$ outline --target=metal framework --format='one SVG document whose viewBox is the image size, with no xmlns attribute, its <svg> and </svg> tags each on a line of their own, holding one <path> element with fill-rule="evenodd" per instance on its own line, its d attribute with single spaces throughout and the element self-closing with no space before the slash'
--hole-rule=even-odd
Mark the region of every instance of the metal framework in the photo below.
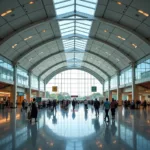
<svg viewBox="0 0 150 150">
<path fill-rule="evenodd" d="M 63 71 L 70 70 L 71 70 L 74 68 L 70 68 L 72 69 L 64 67 L 62 68 L 62 67 L 56 70 L 51 74 L 47 76 L 44 80 L 45 84 L 46 84 L 57 74 Z M 104 79 L 96 73 L 89 69 L 90 68 L 83 67 L 81 68 L 75 68 L 78 70 L 84 71 L 89 73 L 93 75 L 97 80 L 98 78 L 98 81 L 102 84 L 104 84 Z"/>
</svg>

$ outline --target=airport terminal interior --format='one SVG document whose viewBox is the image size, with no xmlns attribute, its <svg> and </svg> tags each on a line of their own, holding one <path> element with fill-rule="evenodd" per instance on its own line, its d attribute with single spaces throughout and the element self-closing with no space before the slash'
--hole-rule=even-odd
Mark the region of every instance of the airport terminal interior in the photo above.
<svg viewBox="0 0 150 150">
<path fill-rule="evenodd" d="M 150 150 L 150 0 L 0 0 L 0 150 L 104 150 Z"/>
</svg>

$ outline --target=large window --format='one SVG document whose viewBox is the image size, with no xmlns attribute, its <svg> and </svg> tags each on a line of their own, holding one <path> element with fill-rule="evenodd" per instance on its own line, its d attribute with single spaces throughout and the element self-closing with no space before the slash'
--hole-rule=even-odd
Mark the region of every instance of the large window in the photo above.
<svg viewBox="0 0 150 150">
<path fill-rule="evenodd" d="M 52 86 L 57 86 L 58 88 L 58 93 L 62 92 L 66 92 L 70 94 L 70 95 L 87 96 L 93 94 L 93 92 L 91 92 L 91 88 L 92 86 L 96 86 L 97 88 L 97 92 L 102 93 L 102 85 L 95 77 L 88 73 L 83 71 L 77 70 L 67 70 L 69 71 L 65 71 L 58 74 L 50 80 L 48 84 L 46 86 L 46 91 L 50 91 L 48 92 L 52 93 Z"/>
<path fill-rule="evenodd" d="M 111 79 L 110 84 L 110 88 L 116 88 L 117 86 L 117 76 L 113 76 Z"/>
<path fill-rule="evenodd" d="M 126 69 L 121 72 L 120 79 L 120 85 L 124 85 L 132 82 L 132 69 L 130 68 L 128 68 Z"/>
<path fill-rule="evenodd" d="M 104 86 L 104 91 L 108 91 L 108 85 L 109 87 L 108 83 L 109 85 L 108 81 L 105 81 Z"/>
<path fill-rule="evenodd" d="M 146 59 L 140 61 L 136 68 L 136 79 L 143 79 L 149 77 L 150 77 L 150 58 L 146 57 L 148 58 L 144 58 Z"/>
<path fill-rule="evenodd" d="M 44 81 L 42 80 L 40 80 L 40 91 L 44 91 Z"/>
<path fill-rule="evenodd" d="M 11 63 L 11 62 L 4 58 L 5 57 L 0 56 L 0 78 L 1 80 L 5 79 L 3 80 L 13 81 L 13 67 Z"/>
<path fill-rule="evenodd" d="M 17 70 L 17 83 L 23 85 L 28 86 L 28 72 L 20 67 L 18 67 Z"/>
<path fill-rule="evenodd" d="M 37 77 L 34 75 L 32 75 L 31 78 L 31 87 L 34 88 L 38 89 L 38 77 Z"/>
</svg>

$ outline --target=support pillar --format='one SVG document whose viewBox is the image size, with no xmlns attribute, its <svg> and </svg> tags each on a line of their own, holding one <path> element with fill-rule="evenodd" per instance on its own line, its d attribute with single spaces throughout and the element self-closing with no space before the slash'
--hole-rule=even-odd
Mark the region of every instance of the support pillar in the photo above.
<svg viewBox="0 0 150 150">
<path fill-rule="evenodd" d="M 119 89 L 120 83 L 120 73 L 118 71 L 117 76 L 117 95 L 118 105 L 122 105 L 122 92 L 120 88 Z"/>
<path fill-rule="evenodd" d="M 27 99 L 30 103 L 31 99 L 31 72 L 28 73 L 29 77 L 29 82 L 28 80 L 29 84 L 28 82 L 29 88 L 27 90 Z"/>
<path fill-rule="evenodd" d="M 108 84 L 108 98 L 110 102 L 112 99 L 112 92 L 110 90 L 110 79 L 109 77 Z"/>
<path fill-rule="evenodd" d="M 44 80 L 44 98 L 46 98 L 46 84 Z"/>
<path fill-rule="evenodd" d="M 40 97 L 40 76 L 38 79 L 38 97 Z"/>
<path fill-rule="evenodd" d="M 13 98 L 12 102 L 13 102 L 12 108 L 16 108 L 17 94 L 17 64 L 14 65 L 13 79 L 14 80 L 13 93 L 12 91 L 13 95 L 12 98 Z"/>
<path fill-rule="evenodd" d="M 132 101 L 136 102 L 134 101 L 136 101 L 135 96 L 136 92 L 135 94 L 135 63 L 132 63 Z"/>
</svg>

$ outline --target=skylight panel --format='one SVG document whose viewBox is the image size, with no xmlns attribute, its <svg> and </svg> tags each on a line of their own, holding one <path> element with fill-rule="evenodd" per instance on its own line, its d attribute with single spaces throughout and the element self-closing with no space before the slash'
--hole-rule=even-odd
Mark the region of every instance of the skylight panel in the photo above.
<svg viewBox="0 0 150 150">
<path fill-rule="evenodd" d="M 74 24 L 68 24 L 66 25 L 60 26 L 60 29 L 64 29 L 72 27 L 74 27 Z"/>
<path fill-rule="evenodd" d="M 94 15 L 95 11 L 95 9 L 93 9 L 82 6 L 77 5 L 76 7 L 77 11 L 82 12 L 80 13 L 85 13 L 90 15 Z"/>
<path fill-rule="evenodd" d="M 92 28 L 90 26 L 84 25 L 80 23 L 76 23 L 76 26 L 79 27 L 88 29 Z"/>
<path fill-rule="evenodd" d="M 88 36 L 90 34 L 85 32 L 84 32 L 77 30 L 76 29 L 76 33 L 82 35 Z"/>
<path fill-rule="evenodd" d="M 72 5 L 70 6 L 58 9 L 56 9 L 57 16 L 58 15 L 64 14 L 67 13 L 75 11 L 74 10 L 74 5 Z"/>
<path fill-rule="evenodd" d="M 78 27 L 76 27 L 76 30 L 78 30 L 89 33 L 89 29 L 85 29 Z"/>
<path fill-rule="evenodd" d="M 55 4 L 55 8 L 57 9 L 58 8 L 65 7 L 69 5 L 73 5 L 74 4 L 74 0 L 69 0 L 71 1 L 65 1 L 58 3 Z"/>
<path fill-rule="evenodd" d="M 62 41 L 64 48 L 65 53 L 66 55 L 66 59 L 72 59 L 72 62 L 67 64 L 69 65 L 68 66 L 74 67 L 81 66 L 82 61 L 84 57 L 84 52 L 86 48 L 87 44 L 87 40 L 83 38 L 78 38 L 80 37 L 89 36 L 90 31 L 92 23 L 92 21 L 87 20 L 83 19 L 82 21 L 83 17 L 78 16 L 77 17 L 75 13 L 76 11 L 82 14 L 82 13 L 92 16 L 94 15 L 97 2 L 97 0 L 53 0 L 54 2 L 57 16 L 60 15 L 58 18 L 63 19 L 63 20 L 58 21 L 59 27 L 61 34 L 62 37 L 66 36 L 67 37 L 63 40 Z M 80 61 L 75 61 L 75 59 L 80 59 Z M 63 17 L 64 13 L 66 17 L 64 19 Z M 69 38 L 69 37 L 73 36 L 75 38 Z M 69 39 L 65 39 L 68 37 Z M 76 36 L 78 36 L 79 33 L 79 37 Z"/>
<path fill-rule="evenodd" d="M 92 23 L 92 21 L 80 20 L 82 21 L 78 20 L 76 22 L 84 25 L 89 26 L 91 27 Z"/>
<path fill-rule="evenodd" d="M 96 5 L 85 1 L 77 0 L 77 4 L 84 6 L 85 6 L 95 9 Z"/>
<path fill-rule="evenodd" d="M 74 21 L 75 20 L 67 20 L 65 21 L 60 21 L 58 22 L 60 26 L 67 24 L 65 25 L 70 24 L 72 23 L 73 25 Z"/>
<path fill-rule="evenodd" d="M 71 32 L 65 32 L 60 35 L 64 36 L 71 34 L 74 34 L 74 31 L 69 31 Z"/>
<path fill-rule="evenodd" d="M 60 31 L 65 32 L 67 32 L 72 30 L 73 31 L 74 31 L 74 27 L 72 27 L 70 28 L 63 29 Z"/>
</svg>

